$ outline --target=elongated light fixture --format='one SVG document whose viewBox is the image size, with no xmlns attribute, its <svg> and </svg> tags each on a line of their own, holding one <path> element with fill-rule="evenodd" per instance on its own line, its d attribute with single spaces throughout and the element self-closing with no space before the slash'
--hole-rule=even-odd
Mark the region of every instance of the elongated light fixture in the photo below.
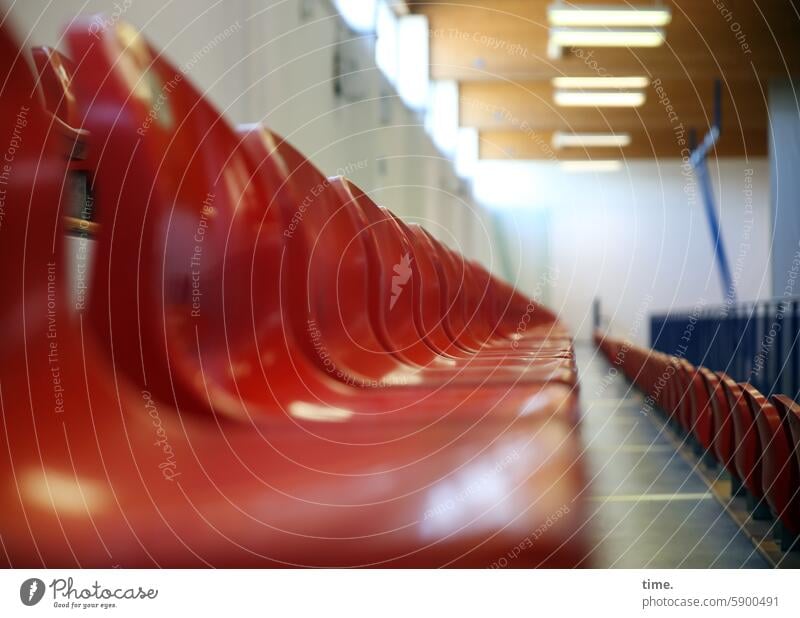
<svg viewBox="0 0 800 618">
<path fill-rule="evenodd" d="M 630 90 L 647 88 L 650 82 L 647 77 L 640 76 L 616 77 L 612 76 L 594 77 L 576 77 L 560 76 L 552 79 L 552 83 L 553 87 L 561 89 L 598 89 L 602 90 L 623 89 L 630 89 Z"/>
<path fill-rule="evenodd" d="M 665 41 L 665 32 L 658 28 L 562 28 L 551 28 L 549 38 L 549 45 L 560 48 L 569 47 L 636 47 L 651 48 L 661 46 Z"/>
<path fill-rule="evenodd" d="M 376 24 L 376 12 L 377 0 L 333 0 L 333 4 L 349 27 L 356 32 L 363 33 L 374 32 Z"/>
<path fill-rule="evenodd" d="M 429 85 L 429 34 L 428 19 L 423 15 L 406 15 L 398 19 L 397 41 L 397 89 L 402 101 L 412 109 L 421 111 L 425 109 L 428 101 Z"/>
<path fill-rule="evenodd" d="M 619 171 L 622 167 L 621 161 L 617 160 L 569 160 L 560 162 L 560 167 L 562 171 L 571 173 L 578 172 L 612 172 Z"/>
<path fill-rule="evenodd" d="M 558 131 L 553 133 L 552 138 L 552 146 L 556 149 L 569 148 L 574 147 L 578 148 L 601 147 L 623 147 L 628 146 L 631 142 L 631 136 L 627 133 L 567 133 Z"/>
<path fill-rule="evenodd" d="M 567 107 L 636 107 L 640 106 L 645 102 L 646 96 L 644 92 L 640 91 L 582 91 L 556 90 L 554 93 L 554 101 L 557 105 Z"/>
<path fill-rule="evenodd" d="M 668 7 L 658 6 L 618 6 L 584 5 L 582 6 L 553 4 L 548 7 L 548 19 L 550 24 L 556 26 L 616 26 L 639 27 L 647 26 L 654 27 L 665 26 L 671 22 L 671 11 Z"/>
</svg>

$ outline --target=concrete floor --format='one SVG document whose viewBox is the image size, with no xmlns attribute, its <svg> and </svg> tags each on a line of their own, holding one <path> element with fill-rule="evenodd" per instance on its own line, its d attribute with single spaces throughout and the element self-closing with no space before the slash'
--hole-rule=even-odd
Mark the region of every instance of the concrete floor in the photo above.
<svg viewBox="0 0 800 618">
<path fill-rule="evenodd" d="M 592 346 L 577 346 L 583 416 L 582 434 L 591 482 L 588 499 L 595 553 L 592 558 L 595 567 L 639 568 L 766 568 L 770 566 L 751 540 L 718 501 L 694 463 L 678 452 L 674 440 L 658 419 L 642 413 L 643 397 L 618 372 L 615 376 L 610 365 Z"/>
</svg>

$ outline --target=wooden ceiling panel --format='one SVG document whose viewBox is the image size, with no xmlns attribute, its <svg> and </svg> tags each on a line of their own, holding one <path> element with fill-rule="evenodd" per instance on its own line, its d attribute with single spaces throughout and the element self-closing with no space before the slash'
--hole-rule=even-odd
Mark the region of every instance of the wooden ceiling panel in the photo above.
<svg viewBox="0 0 800 618">
<path fill-rule="evenodd" d="M 487 159 L 561 160 L 671 158 L 683 158 L 687 153 L 689 134 L 684 131 L 663 130 L 657 131 L 631 131 L 631 144 L 621 148 L 567 148 L 557 149 L 552 146 L 552 131 L 494 131 L 480 131 L 480 158 Z M 722 157 L 735 156 L 762 157 L 767 155 L 766 131 L 757 129 L 746 129 L 739 131 L 723 132 L 718 142 L 715 154 Z"/>
<path fill-rule="evenodd" d="M 643 136 L 656 136 L 649 148 L 640 138 L 627 156 L 674 156 L 674 140 L 668 137 L 681 127 L 704 133 L 712 122 L 713 80 L 723 81 L 723 139 L 717 154 L 723 156 L 765 154 L 768 119 L 766 97 L 768 80 L 800 75 L 800 14 L 794 0 L 664 0 L 672 9 L 672 21 L 666 28 L 666 45 L 651 49 L 602 48 L 566 49 L 560 59 L 547 58 L 547 8 L 554 0 L 418 0 L 409 2 L 413 11 L 428 16 L 431 35 L 431 74 L 434 79 L 457 79 L 461 85 L 460 124 L 479 128 L 484 138 L 506 135 L 497 145 L 482 144 L 482 156 L 500 156 L 505 144 L 520 157 L 542 158 L 531 145 L 530 132 L 546 135 L 556 130 L 589 132 L 626 131 Z M 554 105 L 551 79 L 556 76 L 598 76 L 646 76 L 662 88 L 646 88 L 647 100 L 640 108 L 567 108 Z M 575 4 L 627 4 L 621 0 L 581 0 Z M 631 0 L 633 4 L 649 5 L 649 0 Z M 673 110 L 668 109 L 663 97 L 668 98 Z M 512 140 L 513 131 L 521 134 Z"/>
<path fill-rule="evenodd" d="M 557 75 L 592 75 L 600 68 L 615 75 L 644 74 L 665 78 L 756 77 L 763 80 L 800 72 L 800 18 L 791 0 L 748 1 L 727 0 L 733 11 L 731 21 L 710 2 L 691 0 L 665 3 L 672 6 L 673 19 L 667 28 L 667 45 L 652 49 L 589 48 L 564 51 L 560 60 L 550 60 L 546 53 L 548 29 L 546 11 L 550 0 L 487 0 L 457 7 L 446 3 L 416 4 L 415 10 L 428 16 L 431 33 L 431 74 L 436 79 L 548 78 Z"/>
<path fill-rule="evenodd" d="M 708 129 L 713 119 L 713 82 L 709 80 L 694 82 L 671 80 L 654 83 L 646 89 L 647 101 L 639 108 L 560 107 L 553 102 L 553 88 L 549 81 L 511 83 L 507 82 L 462 82 L 460 89 L 460 124 L 486 130 L 524 130 L 528 127 L 539 130 L 607 131 L 612 130 L 656 130 L 676 128 L 681 125 L 687 128 L 693 127 L 702 132 Z M 739 81 L 725 84 L 722 113 L 725 125 L 732 130 L 738 127 L 766 130 L 767 120 L 767 104 L 759 89 L 761 85 Z"/>
</svg>

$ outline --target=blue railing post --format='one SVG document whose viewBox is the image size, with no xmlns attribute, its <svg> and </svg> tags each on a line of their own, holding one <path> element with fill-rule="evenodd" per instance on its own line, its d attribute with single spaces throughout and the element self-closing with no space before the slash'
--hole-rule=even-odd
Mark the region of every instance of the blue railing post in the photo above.
<svg viewBox="0 0 800 618">
<path fill-rule="evenodd" d="M 650 338 L 653 349 L 682 356 L 695 365 L 703 365 L 715 371 L 724 371 L 738 382 L 749 382 L 765 395 L 786 394 L 796 400 L 800 397 L 800 296 L 761 301 L 727 304 L 716 307 L 705 307 L 698 313 L 687 311 L 650 315 Z M 690 338 L 688 325 L 696 318 Z"/>
</svg>

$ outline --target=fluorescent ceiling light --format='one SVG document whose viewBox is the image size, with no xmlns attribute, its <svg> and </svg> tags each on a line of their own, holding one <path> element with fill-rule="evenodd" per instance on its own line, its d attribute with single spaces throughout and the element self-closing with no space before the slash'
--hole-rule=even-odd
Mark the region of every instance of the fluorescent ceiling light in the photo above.
<svg viewBox="0 0 800 618">
<path fill-rule="evenodd" d="M 631 138 L 629 133 L 590 133 L 582 134 L 574 133 L 554 132 L 552 138 L 552 146 L 557 149 L 573 147 L 583 148 L 592 147 L 625 147 L 631 143 Z"/>
<path fill-rule="evenodd" d="M 562 48 L 568 47 L 657 47 L 665 43 L 665 34 L 663 30 L 655 28 L 635 29 L 617 28 L 613 29 L 603 28 L 551 28 L 549 42 L 550 46 Z"/>
<path fill-rule="evenodd" d="M 333 0 L 334 5 L 350 28 L 356 32 L 361 33 L 374 32 L 376 25 L 376 6 L 377 0 Z"/>
<path fill-rule="evenodd" d="M 599 5 L 569 6 L 555 4 L 548 7 L 548 19 L 550 24 L 558 26 L 665 26 L 671 22 L 671 11 L 668 7 L 654 6 L 605 6 Z"/>
<path fill-rule="evenodd" d="M 573 77 L 561 76 L 552 79 L 552 84 L 555 88 L 570 89 L 642 89 L 648 87 L 650 82 L 647 77 L 634 76 L 624 77 Z"/>
<path fill-rule="evenodd" d="M 456 174 L 461 178 L 468 179 L 474 175 L 479 157 L 479 137 L 478 130 L 472 127 L 462 127 L 458 129 L 457 142 L 454 164 Z"/>
<path fill-rule="evenodd" d="M 568 107 L 636 107 L 640 106 L 645 102 L 646 96 L 644 92 L 640 91 L 580 91 L 556 90 L 554 93 L 554 100 L 557 105 Z"/>
<path fill-rule="evenodd" d="M 429 87 L 429 100 L 424 122 L 426 130 L 435 144 L 447 157 L 454 158 L 458 144 L 459 122 L 459 89 L 457 81 L 431 81 Z"/>
<path fill-rule="evenodd" d="M 419 15 L 408 15 L 399 19 L 399 25 L 397 33 L 397 87 L 400 97 L 410 108 L 418 111 L 425 109 L 428 102 L 429 82 L 429 32 L 427 16 Z"/>
<path fill-rule="evenodd" d="M 475 201 L 488 209 L 500 211 L 511 210 L 531 211 L 546 208 L 548 203 L 556 203 L 563 198 L 551 182 L 554 165 L 547 162 L 481 160 L 477 164 L 473 181 L 473 196 Z"/>
<path fill-rule="evenodd" d="M 377 67 L 382 71 L 392 85 L 397 84 L 399 62 L 398 58 L 399 20 L 385 2 L 377 3 L 376 26 L 375 59 Z"/>
<path fill-rule="evenodd" d="M 617 160 L 573 160 L 571 161 L 564 161 L 560 162 L 560 167 L 562 171 L 569 172 L 612 172 L 619 171 L 622 167 L 621 161 Z"/>
<path fill-rule="evenodd" d="M 408 6 L 405 0 L 386 0 L 387 4 L 394 12 L 398 17 L 409 15 L 410 11 Z M 356 0 L 361 1 L 363 0 Z"/>
</svg>

